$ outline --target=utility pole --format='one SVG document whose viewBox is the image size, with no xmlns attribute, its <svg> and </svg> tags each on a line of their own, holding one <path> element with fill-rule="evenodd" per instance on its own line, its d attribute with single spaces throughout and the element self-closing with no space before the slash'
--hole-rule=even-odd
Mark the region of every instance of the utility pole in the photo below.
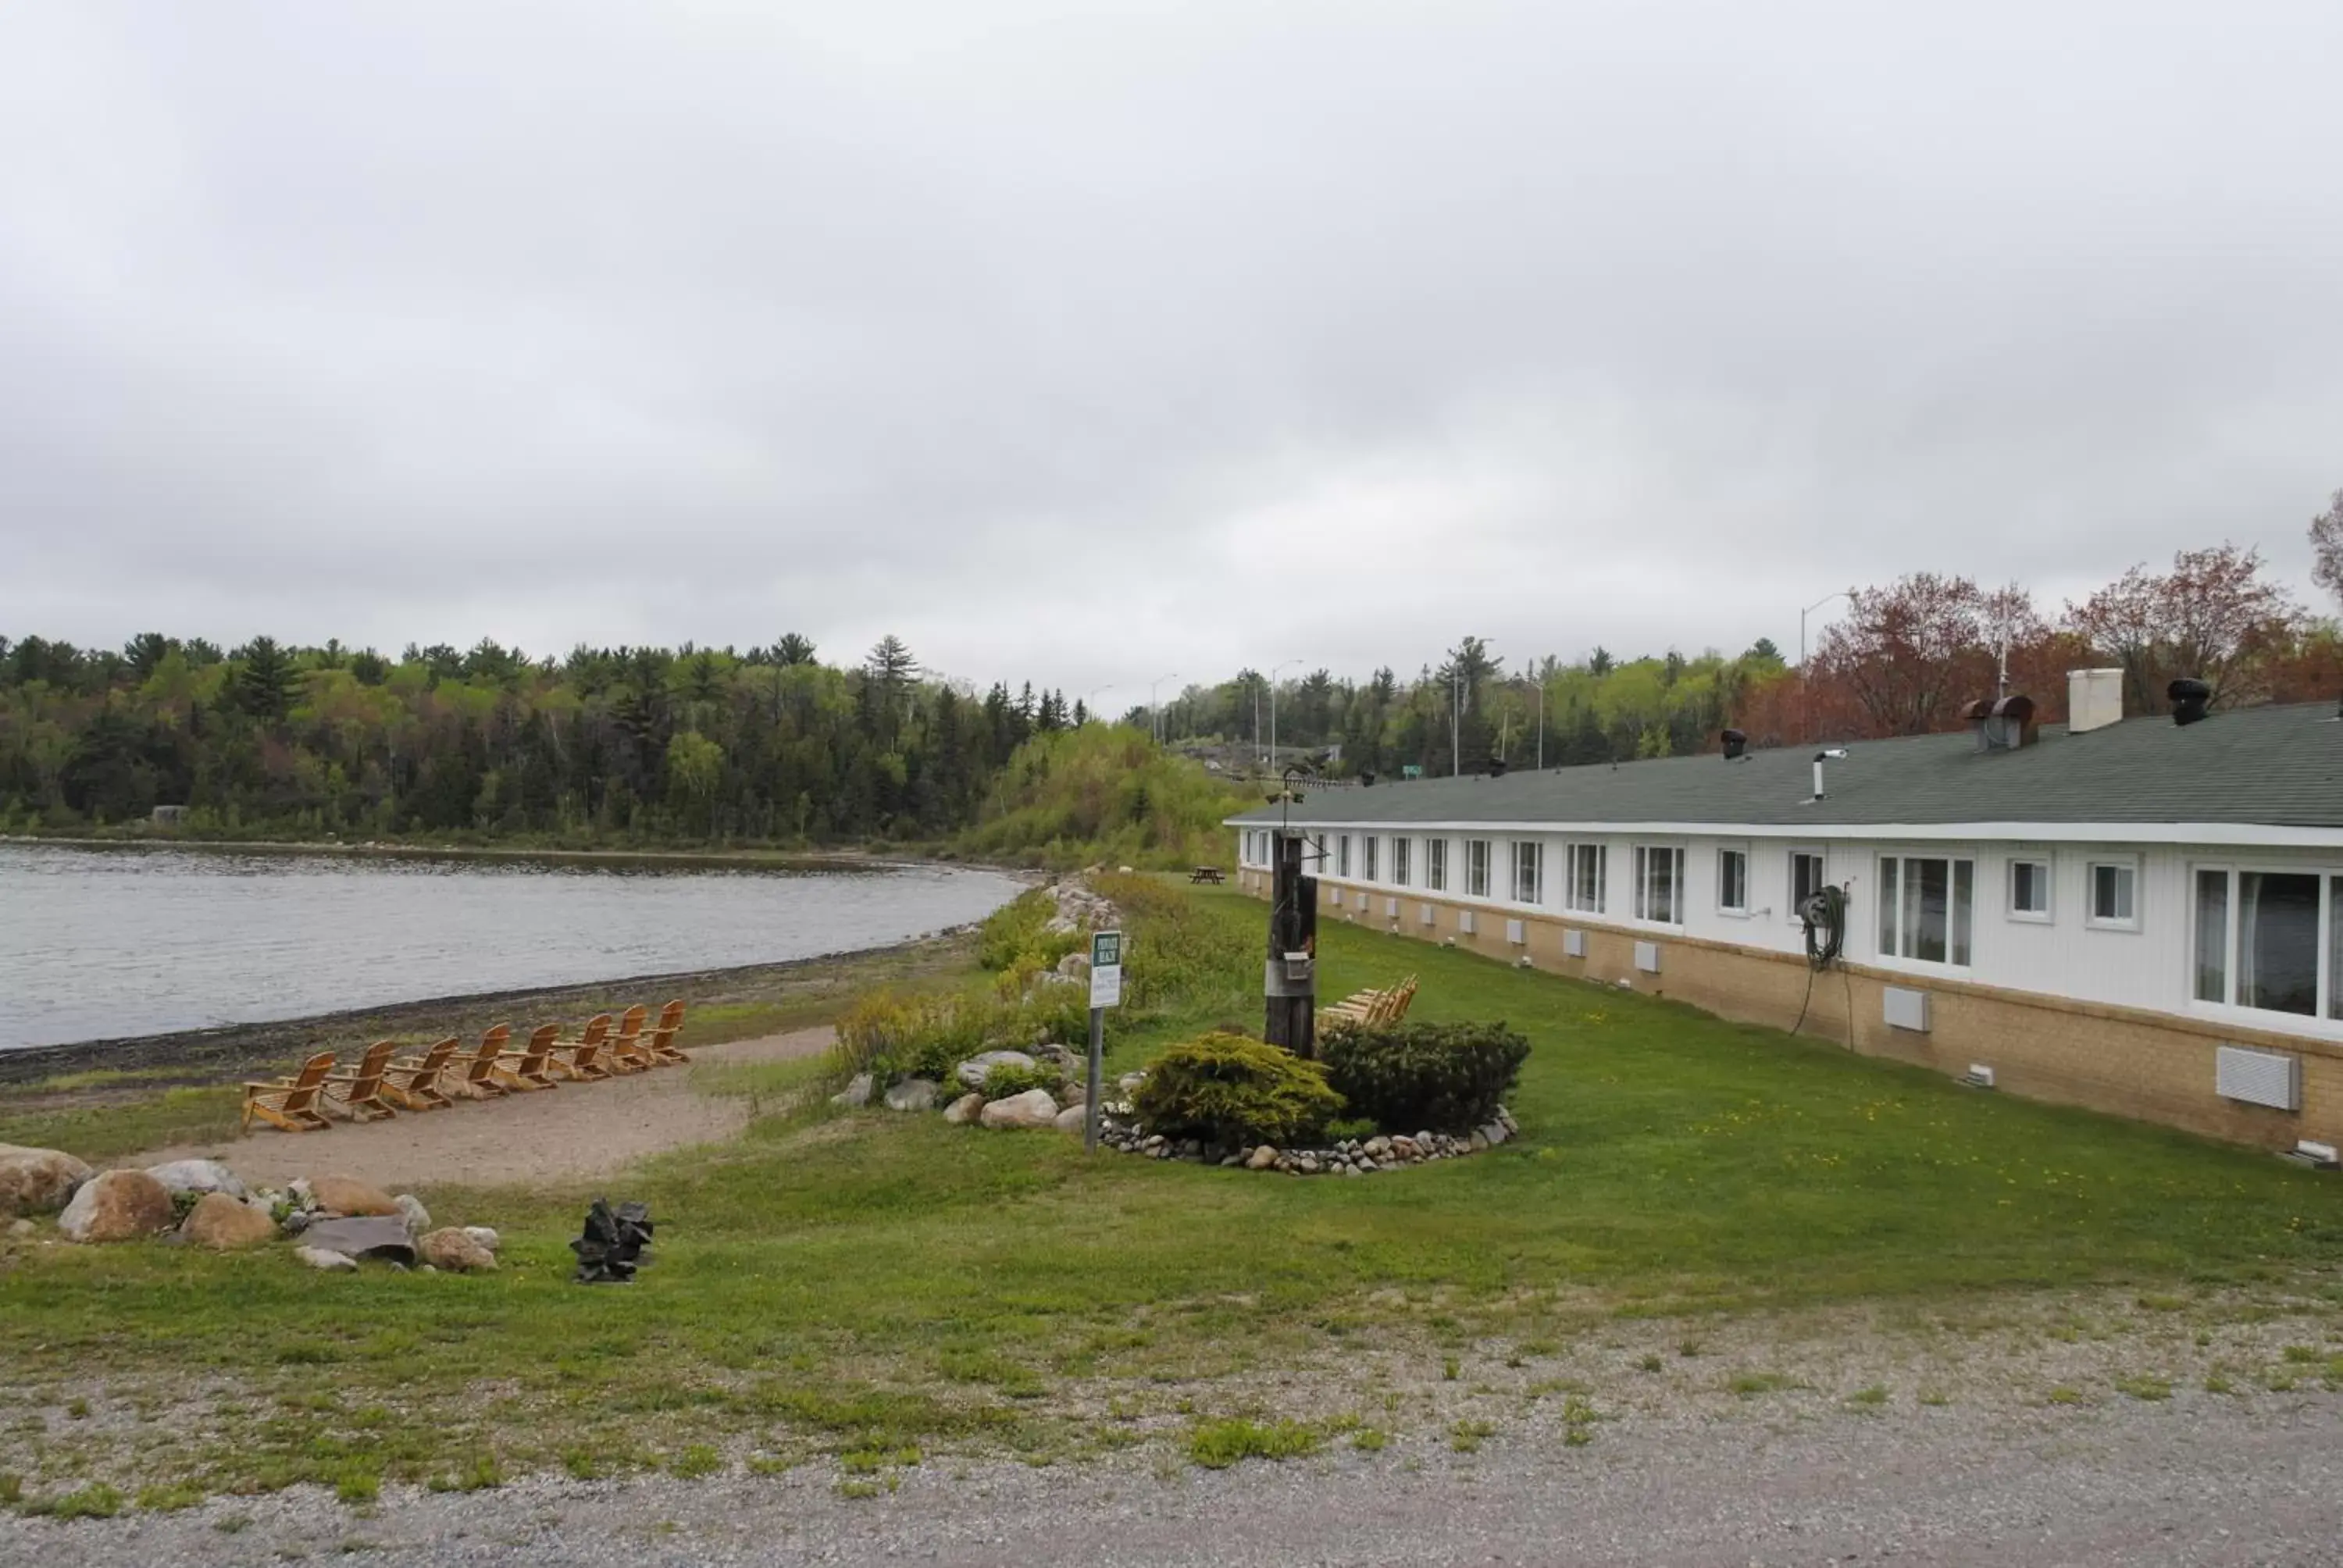
<svg viewBox="0 0 2343 1568">
<path fill-rule="evenodd" d="M 1852 598 L 1855 590 L 1850 589 L 1833 591 L 1800 611 L 1799 668 L 1801 686 L 1802 725 L 1806 733 L 1804 739 L 1812 739 L 1811 707 L 1811 687 L 1807 662 L 1806 618 L 1811 611 L 1839 598 Z"/>
<path fill-rule="evenodd" d="M 1288 660 L 1274 667 L 1269 676 L 1270 719 L 1270 743 L 1269 760 L 1272 767 L 1276 767 L 1277 742 L 1276 738 L 1276 683 L 1278 672 L 1304 661 L 1297 658 Z"/>
</svg>

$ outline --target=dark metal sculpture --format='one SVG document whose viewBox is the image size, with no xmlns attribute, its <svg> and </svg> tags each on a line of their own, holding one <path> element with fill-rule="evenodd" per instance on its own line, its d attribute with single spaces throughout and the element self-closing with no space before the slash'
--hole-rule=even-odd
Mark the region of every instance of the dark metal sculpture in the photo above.
<svg viewBox="0 0 2343 1568">
<path fill-rule="evenodd" d="M 606 1199 L 597 1198 L 586 1217 L 581 1237 L 568 1243 L 579 1261 L 575 1279 L 580 1283 L 630 1282 L 639 1266 L 649 1261 L 645 1255 L 652 1239 L 654 1228 L 646 1203 L 627 1202 L 613 1208 Z"/>
</svg>

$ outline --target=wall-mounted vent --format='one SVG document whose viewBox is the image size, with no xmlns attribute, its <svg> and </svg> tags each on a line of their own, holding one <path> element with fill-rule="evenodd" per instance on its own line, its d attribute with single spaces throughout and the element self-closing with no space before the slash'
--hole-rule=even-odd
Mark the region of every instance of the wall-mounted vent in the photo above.
<svg viewBox="0 0 2343 1568">
<path fill-rule="evenodd" d="M 2335 1145 L 2303 1139 L 2292 1150 L 2280 1151 L 2281 1157 L 2315 1170 L 2334 1171 L 2343 1167 L 2343 1159 L 2338 1159 L 2338 1151 Z"/>
<path fill-rule="evenodd" d="M 1655 974 L 1660 972 L 1660 948 L 1656 942 L 1639 940 L 1634 943 L 1634 960 L 1635 968 L 1644 972 Z"/>
<path fill-rule="evenodd" d="M 1586 933 L 1581 929 L 1566 929 L 1564 934 L 1564 944 L 1565 956 L 1575 959 L 1584 959 L 1587 956 Z"/>
<path fill-rule="evenodd" d="M 1505 934 L 1507 941 L 1513 945 L 1526 945 L 1525 926 L 1523 920 L 1510 919 L 1505 923 Z"/>
<path fill-rule="evenodd" d="M 1930 994 L 1925 991 L 1907 988 L 1889 987 L 1884 989 L 1883 1010 L 1885 1022 L 1890 1027 L 1915 1032 L 1928 1032 L 1931 1028 Z"/>
<path fill-rule="evenodd" d="M 1993 1090 L 1997 1086 L 1995 1070 L 1988 1065 L 1971 1063 L 1967 1071 L 1956 1081 L 1965 1086 L 1983 1090 Z"/>
<path fill-rule="evenodd" d="M 2216 1091 L 2219 1096 L 2237 1101 L 2288 1111 L 2300 1110 L 2300 1059 L 2294 1054 L 2224 1045 L 2217 1049 Z"/>
<path fill-rule="evenodd" d="M 1463 934 L 1475 934 L 1477 930 L 1475 912 L 1466 910 L 1458 912 L 1458 931 Z"/>
</svg>

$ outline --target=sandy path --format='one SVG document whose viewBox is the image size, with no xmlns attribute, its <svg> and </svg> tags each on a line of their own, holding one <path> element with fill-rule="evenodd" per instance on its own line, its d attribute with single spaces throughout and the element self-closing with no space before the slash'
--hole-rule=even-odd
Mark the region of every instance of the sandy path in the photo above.
<svg viewBox="0 0 2343 1568">
<path fill-rule="evenodd" d="M 746 1100 L 697 1093 L 690 1083 L 698 1064 L 760 1062 L 808 1057 L 829 1048 L 833 1032 L 828 1026 L 694 1050 L 694 1067 L 675 1068 L 482 1102 L 458 1102 L 453 1109 L 295 1136 L 260 1128 L 238 1141 L 160 1149 L 112 1163 L 142 1167 L 186 1158 L 219 1158 L 249 1183 L 280 1187 L 297 1177 L 340 1173 L 392 1190 L 431 1185 L 494 1185 L 580 1179 L 610 1173 L 645 1156 L 679 1147 L 723 1141 L 739 1132 L 749 1117 Z"/>
</svg>

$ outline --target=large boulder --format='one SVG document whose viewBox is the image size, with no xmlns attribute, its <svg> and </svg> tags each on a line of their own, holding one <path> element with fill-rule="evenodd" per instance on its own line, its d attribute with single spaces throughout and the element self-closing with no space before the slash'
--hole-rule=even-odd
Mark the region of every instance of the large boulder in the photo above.
<svg viewBox="0 0 2343 1568">
<path fill-rule="evenodd" d="M 61 1151 L 0 1144 L 0 1219 L 54 1212 L 65 1209 L 78 1189 L 91 1178 L 91 1168 L 80 1160 Z"/>
<path fill-rule="evenodd" d="M 986 1103 L 984 1097 L 980 1093 L 970 1092 L 955 1100 L 943 1112 L 943 1120 L 949 1124 L 960 1125 L 978 1120 Z"/>
<path fill-rule="evenodd" d="M 1039 1065 L 1034 1057 L 1022 1051 L 1011 1050 L 987 1050 L 962 1062 L 955 1070 L 955 1075 L 965 1090 L 981 1091 L 993 1067 L 1005 1065 L 1031 1070 Z"/>
<path fill-rule="evenodd" d="M 222 1251 L 241 1250 L 266 1243 L 276 1238 L 277 1227 L 270 1213 L 223 1191 L 204 1193 L 180 1226 L 179 1234 L 184 1241 Z"/>
<path fill-rule="evenodd" d="M 934 1107 L 939 1087 L 934 1081 L 920 1078 L 913 1078 L 892 1087 L 885 1092 L 884 1102 L 887 1108 L 900 1111 L 927 1111 Z"/>
<path fill-rule="evenodd" d="M 500 1251 L 500 1236 L 497 1231 L 489 1227 L 471 1226 L 461 1228 L 464 1233 L 491 1254 Z"/>
<path fill-rule="evenodd" d="M 873 1079 L 870 1073 L 860 1073 L 853 1076 L 843 1090 L 831 1097 L 831 1103 L 850 1109 L 866 1107 L 870 1102 L 873 1090 Z"/>
<path fill-rule="evenodd" d="M 1091 963 L 1087 955 L 1079 951 L 1070 951 L 1061 957 L 1056 966 L 1056 972 L 1064 977 L 1075 979 L 1087 978 L 1091 971 Z"/>
<path fill-rule="evenodd" d="M 354 1259 L 371 1258 L 409 1266 L 416 1261 L 417 1242 L 408 1231 L 403 1216 L 391 1215 L 317 1219 L 299 1233 L 307 1249 L 338 1252 Z"/>
<path fill-rule="evenodd" d="M 434 1228 L 432 1219 L 427 1210 L 421 1201 L 409 1194 L 397 1194 L 394 1199 L 394 1202 L 411 1236 L 419 1237 Z"/>
<path fill-rule="evenodd" d="M 450 1227 L 432 1231 L 420 1239 L 417 1250 L 421 1261 L 443 1272 L 494 1271 L 498 1267 L 494 1252 L 463 1229 Z"/>
<path fill-rule="evenodd" d="M 1068 1106 L 1060 1111 L 1054 1120 L 1054 1125 L 1058 1131 L 1080 1134 L 1086 1131 L 1087 1107 L 1080 1103 Z"/>
<path fill-rule="evenodd" d="M 171 1162 L 148 1168 L 146 1172 L 175 1196 L 188 1193 L 197 1194 L 222 1193 L 235 1200 L 250 1196 L 245 1183 L 226 1165 L 216 1161 L 195 1159 Z"/>
<path fill-rule="evenodd" d="M 377 1188 L 349 1177 L 330 1175 L 312 1179 L 309 1185 L 316 1209 L 325 1213 L 347 1217 L 404 1217 L 395 1198 Z"/>
<path fill-rule="evenodd" d="M 988 1102 L 980 1113 L 981 1126 L 993 1129 L 1048 1128 L 1053 1125 L 1060 1111 L 1057 1101 L 1046 1091 L 1036 1089 Z"/>
<path fill-rule="evenodd" d="M 58 1219 L 59 1231 L 74 1241 L 98 1243 L 132 1240 L 171 1230 L 178 1219 L 172 1197 L 160 1182 L 142 1171 L 107 1171 L 93 1178 L 77 1191 Z"/>
</svg>

